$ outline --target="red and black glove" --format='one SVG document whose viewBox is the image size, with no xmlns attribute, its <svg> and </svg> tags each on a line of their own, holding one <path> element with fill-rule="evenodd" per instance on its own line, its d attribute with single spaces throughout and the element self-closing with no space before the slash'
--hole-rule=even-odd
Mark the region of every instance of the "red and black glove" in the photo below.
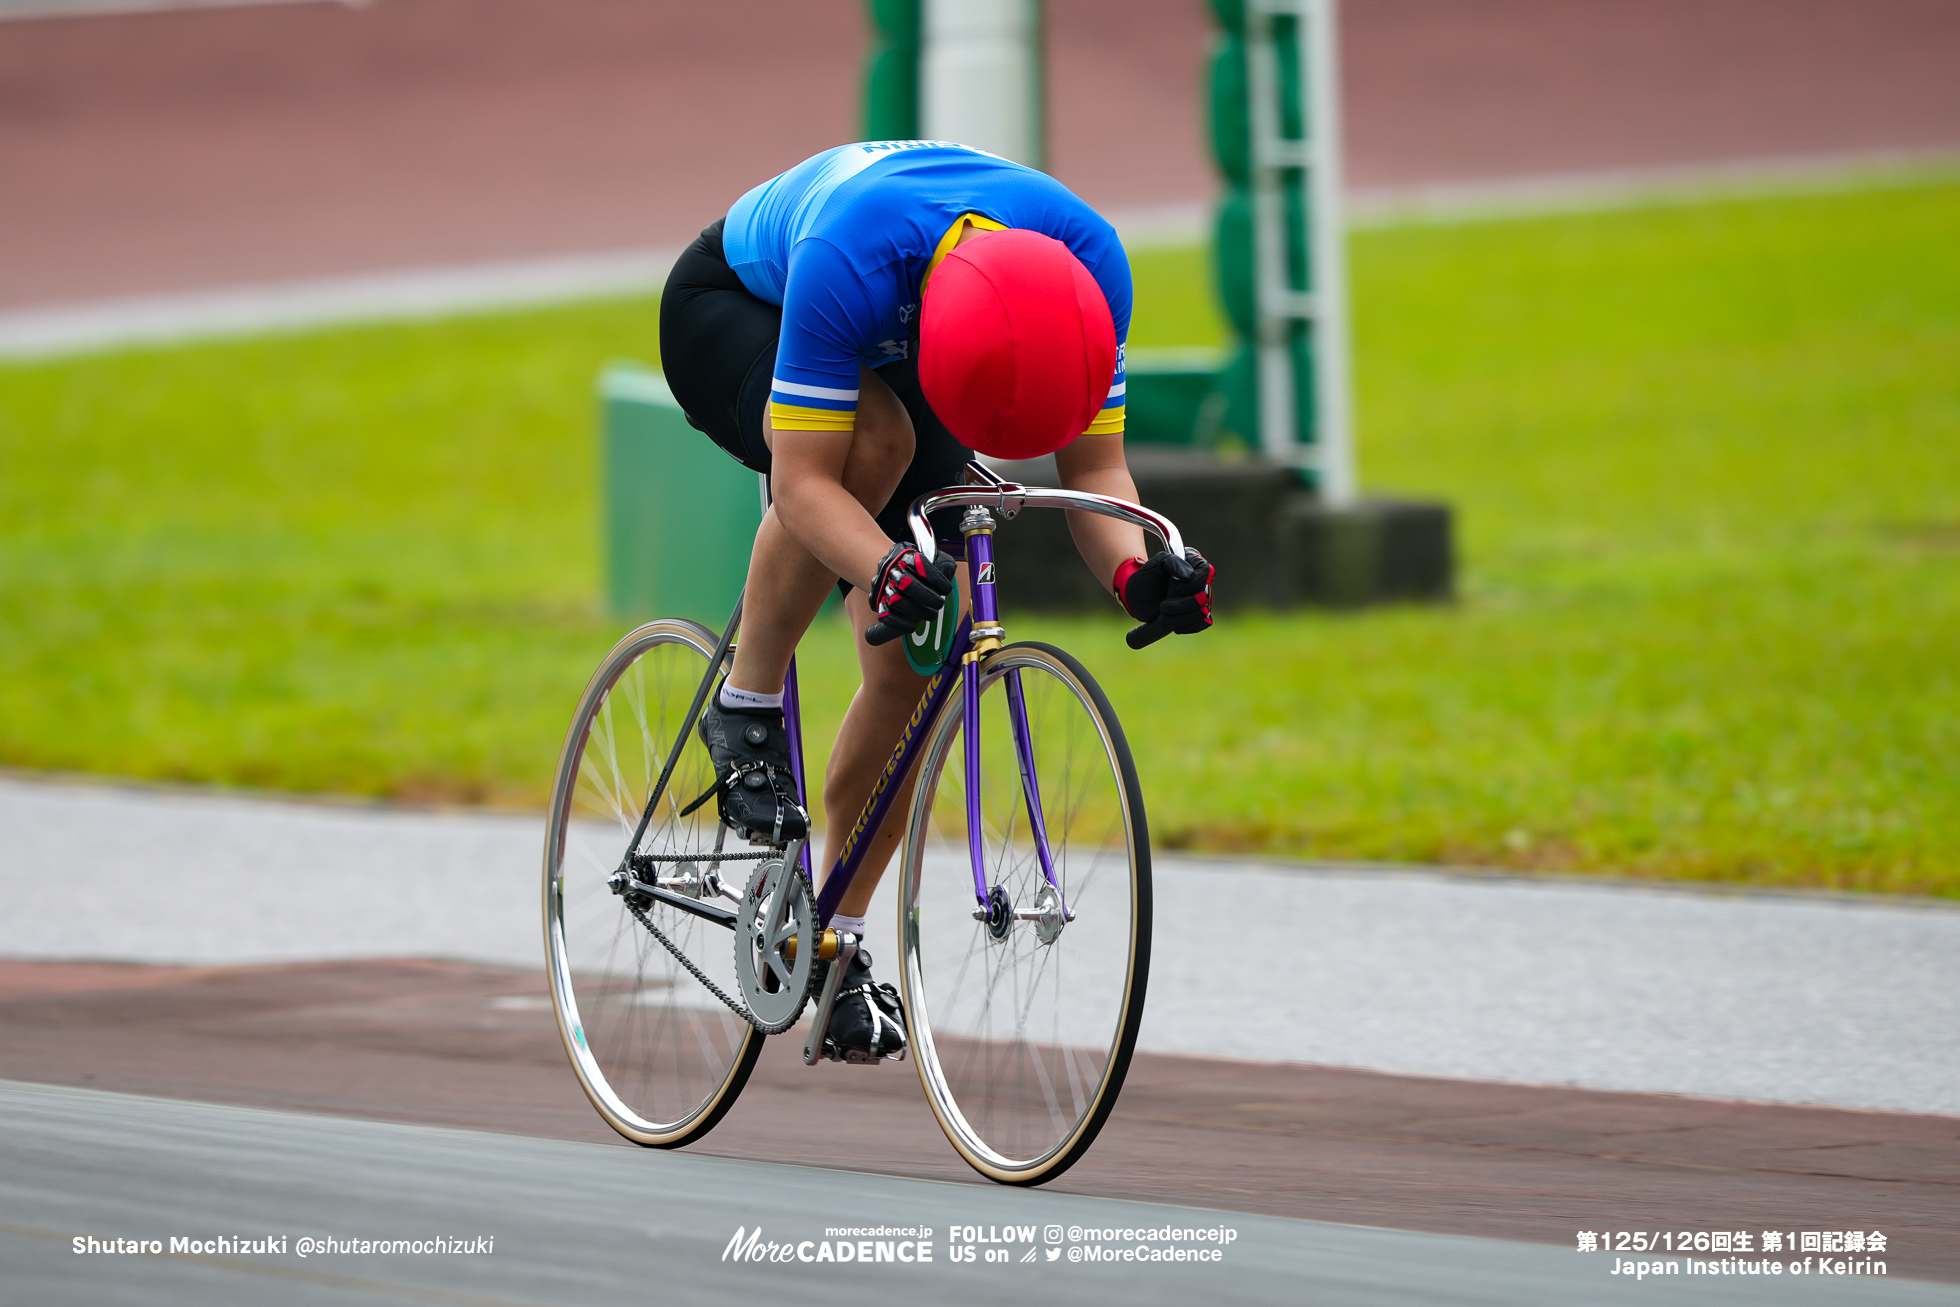
<svg viewBox="0 0 1960 1307">
<path fill-rule="evenodd" d="M 957 561 L 942 550 L 929 562 L 914 545 L 896 544 L 879 565 L 870 599 L 877 620 L 865 631 L 866 642 L 878 646 L 904 635 L 938 615 L 954 587 Z"/>
<path fill-rule="evenodd" d="M 1127 634 L 1126 641 L 1134 649 L 1140 649 L 1171 633 L 1191 634 L 1211 627 L 1211 585 L 1217 570 L 1197 550 L 1187 548 L 1182 559 L 1164 549 L 1148 560 L 1133 557 L 1119 565 L 1113 581 L 1114 593 L 1129 614 L 1141 623 Z"/>
</svg>

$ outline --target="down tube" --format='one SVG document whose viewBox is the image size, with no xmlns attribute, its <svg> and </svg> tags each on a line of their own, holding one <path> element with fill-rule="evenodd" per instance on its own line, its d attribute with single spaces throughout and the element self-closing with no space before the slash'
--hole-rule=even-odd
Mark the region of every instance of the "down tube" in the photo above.
<svg viewBox="0 0 1960 1307">
<path fill-rule="evenodd" d="M 962 619 L 946 665 L 934 674 L 857 821 L 826 876 L 817 899 L 819 927 L 826 927 L 860 868 L 873 837 L 886 820 L 905 779 L 916 762 L 922 726 L 935 721 L 958 680 L 963 656 L 970 644 L 970 620 Z"/>
</svg>

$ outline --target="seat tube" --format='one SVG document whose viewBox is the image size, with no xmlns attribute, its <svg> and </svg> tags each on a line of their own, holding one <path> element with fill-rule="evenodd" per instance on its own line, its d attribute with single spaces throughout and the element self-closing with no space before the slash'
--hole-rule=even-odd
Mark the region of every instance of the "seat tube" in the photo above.
<svg viewBox="0 0 1960 1307">
<path fill-rule="evenodd" d="M 992 534 L 994 524 L 992 516 L 984 507 L 970 506 L 962 518 L 961 530 L 965 540 L 973 609 L 972 645 L 965 655 L 962 670 L 965 782 L 969 851 L 976 897 L 982 908 L 988 906 L 989 891 L 981 801 L 980 712 L 980 670 L 983 657 L 1001 647 L 1003 631 L 998 619 Z"/>
</svg>

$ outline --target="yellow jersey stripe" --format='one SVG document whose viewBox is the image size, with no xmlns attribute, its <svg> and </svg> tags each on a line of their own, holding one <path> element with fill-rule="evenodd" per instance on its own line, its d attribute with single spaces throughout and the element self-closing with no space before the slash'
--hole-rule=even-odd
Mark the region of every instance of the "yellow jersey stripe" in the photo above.
<svg viewBox="0 0 1960 1307">
<path fill-rule="evenodd" d="M 1121 404 L 1102 409 L 1085 430 L 1084 434 L 1105 434 L 1122 433 L 1125 428 L 1125 407 Z"/>
<path fill-rule="evenodd" d="M 770 418 L 776 430 L 838 431 L 849 432 L 854 430 L 855 410 L 822 409 L 788 405 L 772 401 L 769 407 Z"/>
</svg>

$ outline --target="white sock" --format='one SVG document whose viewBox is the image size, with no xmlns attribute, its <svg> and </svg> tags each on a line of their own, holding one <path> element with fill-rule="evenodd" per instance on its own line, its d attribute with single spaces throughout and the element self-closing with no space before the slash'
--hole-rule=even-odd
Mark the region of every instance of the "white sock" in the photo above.
<svg viewBox="0 0 1960 1307">
<path fill-rule="evenodd" d="M 718 695 L 718 702 L 723 709 L 765 709 L 782 710 L 784 693 L 763 694 L 738 688 L 724 680 Z"/>
<path fill-rule="evenodd" d="M 838 914 L 832 917 L 830 927 L 841 933 L 849 933 L 858 936 L 861 940 L 865 933 L 867 923 L 864 917 L 850 917 Z"/>
</svg>

